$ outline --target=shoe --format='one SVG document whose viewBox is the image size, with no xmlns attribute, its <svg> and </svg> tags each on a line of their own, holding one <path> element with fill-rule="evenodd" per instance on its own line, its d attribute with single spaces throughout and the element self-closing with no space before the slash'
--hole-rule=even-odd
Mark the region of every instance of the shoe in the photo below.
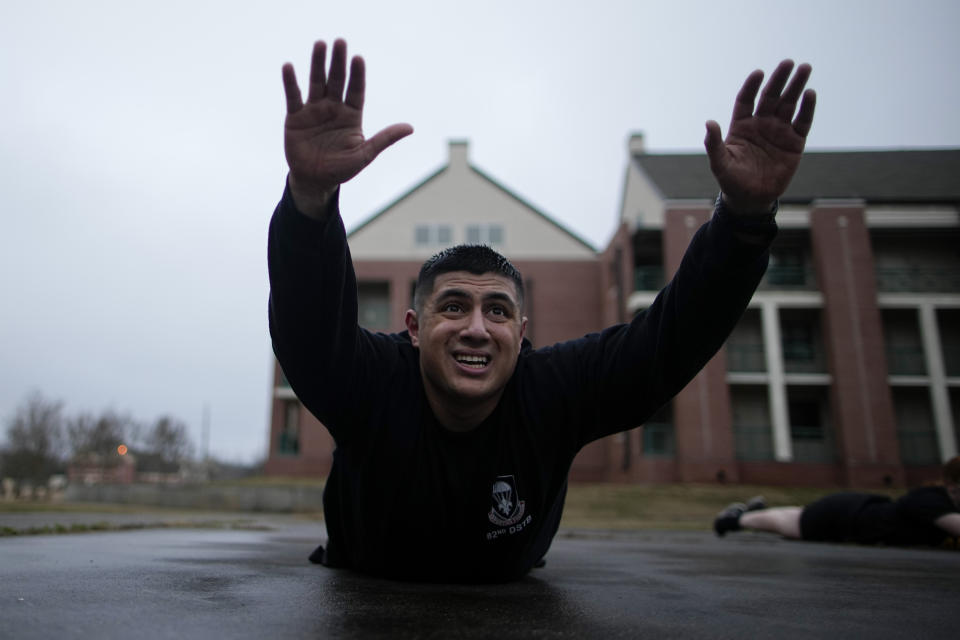
<svg viewBox="0 0 960 640">
<path fill-rule="evenodd" d="M 755 496 L 746 502 L 745 511 L 753 511 L 765 509 L 767 508 L 767 504 L 763 496 Z"/>
<path fill-rule="evenodd" d="M 741 529 L 739 521 L 742 514 L 747 510 L 747 506 L 743 503 L 732 503 L 719 513 L 714 521 L 714 529 L 717 535 L 721 537 L 725 535 L 728 531 L 737 531 Z"/>
</svg>

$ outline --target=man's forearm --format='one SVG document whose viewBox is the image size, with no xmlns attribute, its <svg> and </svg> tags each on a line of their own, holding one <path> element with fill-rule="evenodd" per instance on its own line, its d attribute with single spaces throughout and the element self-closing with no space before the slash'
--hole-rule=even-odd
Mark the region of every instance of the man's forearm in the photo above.
<svg viewBox="0 0 960 640">
<path fill-rule="evenodd" d="M 319 397 L 330 390 L 340 376 L 346 378 L 356 341 L 357 323 L 356 283 L 343 226 L 339 216 L 336 195 L 329 201 L 324 221 L 318 221 L 297 210 L 288 189 L 271 220 L 268 245 L 270 296 L 269 321 L 274 351 L 291 385 L 311 411 L 322 413 Z"/>
</svg>

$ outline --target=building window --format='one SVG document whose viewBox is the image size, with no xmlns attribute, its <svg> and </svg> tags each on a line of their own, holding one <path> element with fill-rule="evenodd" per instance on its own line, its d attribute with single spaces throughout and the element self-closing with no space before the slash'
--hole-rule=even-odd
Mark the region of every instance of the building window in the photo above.
<svg viewBox="0 0 960 640">
<path fill-rule="evenodd" d="M 956 248 L 960 239 L 960 229 L 955 228 L 921 229 L 886 228 L 870 230 L 878 292 L 903 292 L 954 293 L 960 289 L 960 264 Z"/>
<path fill-rule="evenodd" d="M 761 318 L 759 310 L 753 309 L 747 309 L 744 313 L 728 339 L 726 344 L 727 354 L 727 370 L 733 372 L 766 372 L 766 365 Z"/>
<path fill-rule="evenodd" d="M 767 391 L 766 386 L 756 385 L 731 385 L 732 426 L 734 437 L 736 459 L 751 461 L 774 459 L 771 422 Z"/>
<path fill-rule="evenodd" d="M 960 387 L 954 387 L 949 388 L 948 393 L 951 409 L 952 407 L 952 418 L 954 427 L 955 441 L 960 443 Z"/>
<path fill-rule="evenodd" d="M 908 375 L 921 376 L 927 373 L 922 341 L 919 326 L 918 314 L 916 309 L 883 309 L 881 313 L 883 325 L 888 371 L 890 375 Z"/>
<path fill-rule="evenodd" d="M 807 285 L 807 276 L 803 251 L 795 247 L 791 247 L 771 253 L 770 262 L 766 275 L 768 284 L 779 287 L 801 287 Z"/>
<path fill-rule="evenodd" d="M 299 424 L 300 406 L 299 401 L 293 400 L 286 402 L 284 406 L 284 420 L 279 436 L 277 450 L 279 454 L 286 455 L 298 455 L 299 451 Z"/>
<path fill-rule="evenodd" d="M 634 290 L 639 291 L 656 291 L 662 288 L 665 282 L 665 275 L 664 268 L 659 265 L 641 265 L 634 268 Z"/>
<path fill-rule="evenodd" d="M 668 403 L 647 419 L 642 428 L 642 446 L 641 455 L 648 457 L 672 457 L 675 453 L 675 447 L 674 430 L 672 414 L 672 403 Z"/>
<path fill-rule="evenodd" d="M 785 371 L 789 373 L 822 373 L 826 372 L 825 352 L 822 346 L 819 311 L 815 309 L 780 309 L 782 351 Z"/>
<path fill-rule="evenodd" d="M 430 244 L 430 228 L 426 225 L 417 225 L 415 228 L 415 244 L 419 246 L 420 245 L 425 245 Z"/>
<path fill-rule="evenodd" d="M 665 283 L 663 244 L 663 235 L 661 231 L 647 229 L 636 231 L 632 240 L 634 259 L 634 291 L 656 291 L 662 288 Z"/>
<path fill-rule="evenodd" d="M 897 427 L 897 433 L 902 463 L 909 466 L 939 465 L 940 455 L 930 398 L 929 390 L 925 387 L 891 387 Z"/>
<path fill-rule="evenodd" d="M 504 238 L 504 231 L 502 225 L 496 224 L 473 224 L 466 227 L 466 242 L 469 244 L 484 244 L 494 246 L 503 244 Z"/>
<path fill-rule="evenodd" d="M 806 399 L 789 402 L 789 416 L 791 428 L 791 437 L 795 440 L 823 440 L 823 426 L 821 422 L 820 407 L 816 401 Z"/>
<path fill-rule="evenodd" d="M 416 225 L 414 231 L 416 246 L 442 246 L 449 245 L 452 241 L 452 230 L 450 225 L 436 223 Z"/>
<path fill-rule="evenodd" d="M 361 326 L 371 331 L 388 331 L 390 327 L 390 299 L 389 282 L 359 282 L 357 286 L 358 298 L 358 321 Z"/>
<path fill-rule="evenodd" d="M 790 425 L 791 442 L 794 461 L 822 463 L 833 462 L 835 458 L 832 434 L 829 425 L 829 410 L 828 387 L 806 387 L 796 386 L 787 388 L 788 404 L 788 417 Z"/>
<path fill-rule="evenodd" d="M 960 309 L 952 308 L 950 309 L 939 309 L 936 314 L 939 330 L 942 353 L 946 376 L 960 377 Z M 956 423 L 959 429 L 960 423 Z"/>
<path fill-rule="evenodd" d="M 771 248 L 769 265 L 761 287 L 765 289 L 812 290 L 816 288 L 816 278 L 813 272 L 811 258 L 811 243 L 809 230 L 790 229 L 781 231 Z"/>
</svg>

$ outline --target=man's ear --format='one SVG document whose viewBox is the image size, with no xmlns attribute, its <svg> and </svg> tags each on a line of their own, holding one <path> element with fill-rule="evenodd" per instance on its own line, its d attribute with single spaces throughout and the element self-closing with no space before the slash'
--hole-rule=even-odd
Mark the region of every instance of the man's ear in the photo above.
<svg viewBox="0 0 960 640">
<path fill-rule="evenodd" d="M 415 347 L 419 347 L 419 325 L 416 311 L 412 309 L 408 309 L 405 314 L 405 325 L 410 336 L 412 345 Z"/>
<path fill-rule="evenodd" d="M 521 343 L 525 335 L 526 327 L 527 329 L 528 318 L 525 316 L 523 316 L 521 321 L 520 338 Z"/>
</svg>

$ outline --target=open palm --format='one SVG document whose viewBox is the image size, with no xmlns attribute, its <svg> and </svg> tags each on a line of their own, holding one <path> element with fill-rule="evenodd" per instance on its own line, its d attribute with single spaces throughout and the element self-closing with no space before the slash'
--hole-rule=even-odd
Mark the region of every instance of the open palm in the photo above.
<svg viewBox="0 0 960 640">
<path fill-rule="evenodd" d="M 792 80 L 786 85 L 794 66 L 792 61 L 786 60 L 779 64 L 767 83 L 755 107 L 755 100 L 763 79 L 763 72 L 758 70 L 749 75 L 737 96 L 727 137 L 722 139 L 719 125 L 713 121 L 708 122 L 705 144 L 712 171 L 728 204 L 735 212 L 767 212 L 773 203 L 787 188 L 797 169 L 813 119 L 816 97 L 812 89 L 803 91 L 812 69 L 806 64 L 799 65 Z M 798 101 L 800 106 L 794 119 Z"/>
<path fill-rule="evenodd" d="M 346 72 L 346 42 L 338 39 L 333 46 L 329 75 L 325 68 L 326 44 L 322 41 L 315 43 L 312 57 L 308 98 L 304 104 L 292 65 L 283 66 L 283 80 L 287 103 L 287 113 L 284 129 L 284 149 L 290 171 L 289 182 L 294 201 L 303 213 L 316 215 L 339 185 L 355 176 L 375 159 L 381 151 L 412 132 L 412 126 L 395 123 L 366 140 L 362 130 L 362 117 L 365 89 L 365 69 L 363 59 L 355 56 L 351 62 L 349 84 Z"/>
</svg>

